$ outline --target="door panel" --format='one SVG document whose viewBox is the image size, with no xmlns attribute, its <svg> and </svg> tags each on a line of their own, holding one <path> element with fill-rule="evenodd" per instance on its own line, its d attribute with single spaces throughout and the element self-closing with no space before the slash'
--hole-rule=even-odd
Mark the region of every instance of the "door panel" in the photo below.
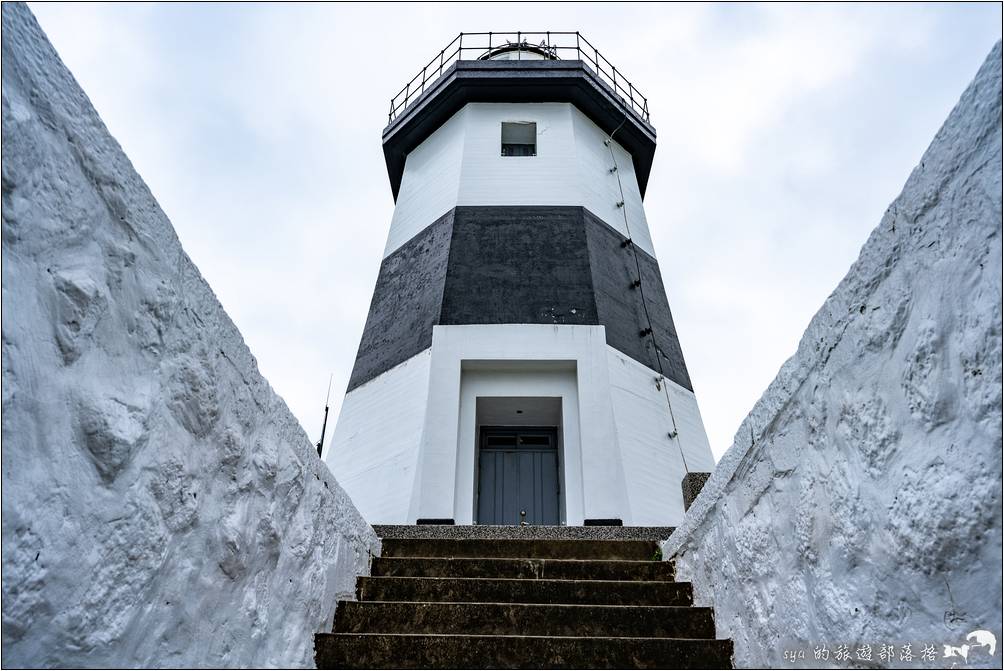
<svg viewBox="0 0 1004 671">
<path fill-rule="evenodd" d="M 494 518 L 495 502 L 497 497 L 501 494 L 501 490 L 496 488 L 496 471 L 501 469 L 498 463 L 503 453 L 489 450 L 481 450 L 479 454 L 478 495 L 478 503 L 476 521 L 482 524 L 493 524 L 490 520 Z"/>
<path fill-rule="evenodd" d="M 559 482 L 557 456 L 556 448 L 552 458 L 541 459 L 541 480 L 545 483 L 553 483 L 553 495 L 546 495 L 546 491 L 542 491 L 541 502 L 538 508 L 541 512 L 541 524 L 558 524 L 559 516 Z"/>
<path fill-rule="evenodd" d="M 521 520 L 520 511 L 526 511 L 525 521 L 529 524 L 559 524 L 558 475 L 556 429 L 548 427 L 541 429 L 486 428 L 482 430 L 479 457 L 477 520 L 479 524 L 519 524 Z"/>
<path fill-rule="evenodd" d="M 518 493 L 519 476 L 518 461 L 518 452 L 506 450 L 502 453 L 504 466 L 499 498 L 496 502 L 501 501 L 501 518 L 505 520 L 515 520 L 500 523 L 509 524 L 516 524 L 519 520 L 519 513 L 517 497 L 513 495 L 514 490 Z"/>
</svg>

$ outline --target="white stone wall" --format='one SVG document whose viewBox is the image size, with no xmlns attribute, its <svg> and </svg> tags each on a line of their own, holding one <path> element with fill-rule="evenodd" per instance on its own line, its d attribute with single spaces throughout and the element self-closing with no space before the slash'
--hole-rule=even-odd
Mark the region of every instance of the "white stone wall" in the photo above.
<svg viewBox="0 0 1004 671">
<path fill-rule="evenodd" d="M 4 667 L 313 667 L 313 633 L 330 629 L 336 598 L 348 596 L 379 542 L 322 462 L 290 411 L 262 377 L 240 334 L 183 250 L 166 217 L 65 67 L 24 5 L 5 3 L 2 8 L 3 224 L 2 270 L 3 662 Z"/>
<path fill-rule="evenodd" d="M 740 427 L 734 442 L 675 534 L 663 545 L 666 557 L 676 555 L 680 578 L 693 581 L 698 603 L 714 605 L 719 637 L 733 637 L 739 667 L 784 667 L 784 649 L 809 650 L 800 666 L 849 666 L 831 656 L 837 644 L 873 646 L 873 664 L 882 644 L 935 645 L 938 660 L 911 666 L 947 667 L 964 660 L 943 657 L 944 644 L 959 646 L 973 629 L 992 630 L 999 643 L 992 659 L 985 647 L 969 650 L 968 665 L 1000 668 L 1002 534 L 1002 259 L 1001 46 L 999 42 L 836 290 L 811 322 L 796 352 Z M 828 661 L 815 660 L 812 647 L 827 644 L 832 653 Z"/>
<path fill-rule="evenodd" d="M 384 254 L 389 255 L 455 206 L 583 206 L 648 253 L 655 256 L 631 155 L 615 141 L 605 146 L 606 134 L 573 105 L 568 103 L 468 103 L 408 155 Z M 533 157 L 501 157 L 501 123 L 507 121 L 528 121 L 537 123 L 537 155 Z M 611 172 L 615 160 L 619 170 Z M 624 208 L 616 207 L 623 198 Z"/>
</svg>

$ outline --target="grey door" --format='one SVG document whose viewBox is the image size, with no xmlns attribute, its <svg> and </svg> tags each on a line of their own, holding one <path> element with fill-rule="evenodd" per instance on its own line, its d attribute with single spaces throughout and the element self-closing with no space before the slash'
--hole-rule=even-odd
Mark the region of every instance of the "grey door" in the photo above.
<svg viewBox="0 0 1004 671">
<path fill-rule="evenodd" d="M 479 524 L 504 525 L 516 525 L 523 521 L 520 511 L 525 511 L 527 524 L 554 525 L 559 524 L 559 489 L 556 432 L 554 427 L 536 428 L 497 428 L 485 427 L 481 430 L 478 465 L 478 501 L 477 520 Z"/>
</svg>

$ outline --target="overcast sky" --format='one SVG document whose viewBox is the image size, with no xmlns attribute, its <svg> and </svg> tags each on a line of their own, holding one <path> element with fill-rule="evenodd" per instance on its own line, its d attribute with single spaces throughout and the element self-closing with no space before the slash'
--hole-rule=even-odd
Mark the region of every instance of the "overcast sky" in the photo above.
<svg viewBox="0 0 1004 671">
<path fill-rule="evenodd" d="M 459 32 L 519 29 L 581 30 L 647 97 L 659 141 L 645 203 L 648 219 L 684 352 L 716 459 L 730 446 L 737 427 L 797 345 L 808 322 L 844 274 L 1001 32 L 1001 4 L 790 5 L 514 4 L 510 5 L 30 4 L 41 25 L 171 219 L 185 247 L 243 334 L 262 371 L 315 441 L 319 435 L 329 371 L 333 374 L 332 419 L 337 417 L 374 287 L 393 207 L 380 141 L 390 97 Z"/>
</svg>

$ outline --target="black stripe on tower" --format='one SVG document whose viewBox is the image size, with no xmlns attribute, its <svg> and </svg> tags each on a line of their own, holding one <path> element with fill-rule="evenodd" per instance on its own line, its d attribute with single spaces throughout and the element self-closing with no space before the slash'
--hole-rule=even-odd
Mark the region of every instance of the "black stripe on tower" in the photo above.
<svg viewBox="0 0 1004 671">
<path fill-rule="evenodd" d="M 648 254 L 624 245 L 626 238 L 581 206 L 465 206 L 452 209 L 383 260 L 348 389 L 355 388 L 431 346 L 433 325 L 502 324 L 572 324 L 605 326 L 607 344 L 688 389 L 692 389 L 656 259 Z M 641 279 L 635 264 L 634 252 L 638 253 Z M 651 335 L 641 335 L 651 320 Z M 644 293 L 633 286 L 640 278 Z"/>
</svg>

